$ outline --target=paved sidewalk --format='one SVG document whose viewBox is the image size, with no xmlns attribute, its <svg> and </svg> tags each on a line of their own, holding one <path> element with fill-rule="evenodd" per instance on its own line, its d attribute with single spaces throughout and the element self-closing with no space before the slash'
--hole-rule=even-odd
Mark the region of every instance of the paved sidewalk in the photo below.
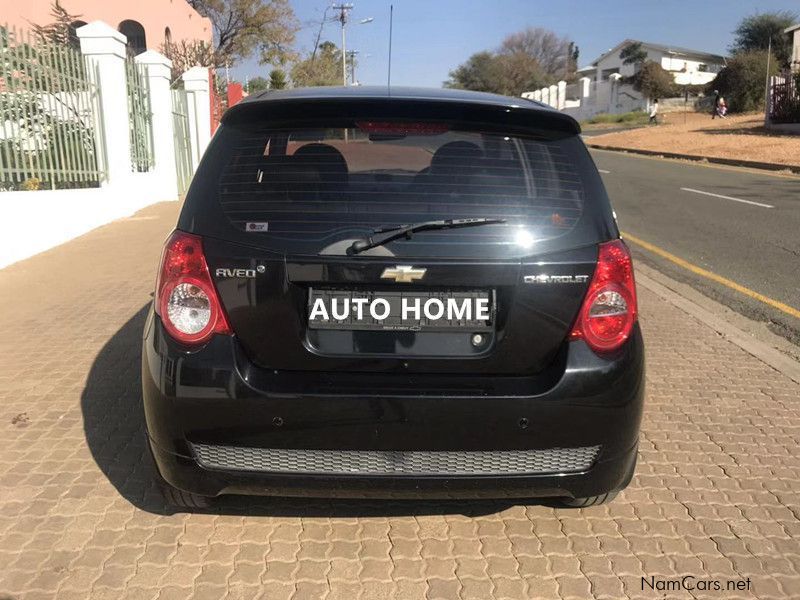
<svg viewBox="0 0 800 600">
<path fill-rule="evenodd" d="M 800 386 L 718 336 L 713 331 L 645 289 L 640 289 L 642 321 L 648 346 L 648 400 L 635 481 L 613 504 L 581 510 L 554 509 L 543 504 L 515 505 L 502 502 L 383 502 L 229 499 L 211 514 L 167 513 L 152 484 L 144 450 L 139 399 L 140 335 L 162 241 L 176 219 L 176 204 L 160 204 L 0 272 L 0 514 L 0 598 L 150 599 L 195 598 L 261 599 L 455 598 L 800 598 Z M 701 579 L 750 580 L 750 591 L 653 591 L 641 585 L 643 575 L 662 587 L 687 574 Z"/>
</svg>

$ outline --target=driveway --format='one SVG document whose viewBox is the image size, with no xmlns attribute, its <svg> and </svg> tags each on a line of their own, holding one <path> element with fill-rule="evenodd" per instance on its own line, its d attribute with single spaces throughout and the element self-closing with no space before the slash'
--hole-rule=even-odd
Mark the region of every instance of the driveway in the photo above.
<svg viewBox="0 0 800 600">
<path fill-rule="evenodd" d="M 178 206 L 166 202 L 104 227 L 63 246 L 0 271 L 0 429 L 0 598 L 151 599 L 192 598 L 269 599 L 447 598 L 797 598 L 800 594 L 800 387 L 650 291 L 640 287 L 641 319 L 648 348 L 648 391 L 638 470 L 632 485 L 612 504 L 580 510 L 558 509 L 540 502 L 398 502 L 239 498 L 223 500 L 211 513 L 169 513 L 153 485 L 145 451 L 139 394 L 140 338 L 161 244 L 175 220 Z M 717 582 L 723 591 L 702 591 Z M 676 579 L 695 589 L 682 590 Z"/>
</svg>

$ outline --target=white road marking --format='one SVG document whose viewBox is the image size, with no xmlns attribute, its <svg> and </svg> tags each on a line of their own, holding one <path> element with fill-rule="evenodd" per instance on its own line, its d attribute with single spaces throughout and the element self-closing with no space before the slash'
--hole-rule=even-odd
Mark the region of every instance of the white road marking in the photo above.
<svg viewBox="0 0 800 600">
<path fill-rule="evenodd" d="M 608 174 L 610 173 L 610 171 L 603 169 L 599 169 L 597 170 L 601 173 Z"/>
<path fill-rule="evenodd" d="M 717 194 L 709 192 L 688 188 L 682 187 L 681 190 L 690 192 L 714 197 L 738 202 L 757 206 L 767 208 L 774 208 L 773 205 L 742 199 L 724 195 Z"/>
</svg>

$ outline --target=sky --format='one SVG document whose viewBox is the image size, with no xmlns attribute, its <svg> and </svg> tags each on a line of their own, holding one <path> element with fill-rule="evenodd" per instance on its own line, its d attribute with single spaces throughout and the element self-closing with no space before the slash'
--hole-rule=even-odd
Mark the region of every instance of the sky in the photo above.
<svg viewBox="0 0 800 600">
<path fill-rule="evenodd" d="M 795 0 L 500 0 L 350 0 L 354 6 L 347 29 L 347 49 L 359 51 L 356 77 L 363 85 L 384 85 L 387 79 L 390 4 L 394 4 L 392 66 L 392 85 L 441 87 L 449 72 L 477 51 L 497 48 L 505 36 L 530 26 L 547 28 L 576 42 L 580 50 L 579 66 L 589 65 L 601 54 L 627 38 L 679 46 L 725 55 L 732 40 L 732 32 L 742 17 L 759 12 L 790 10 L 800 13 L 800 1 Z M 311 51 L 325 9 L 331 0 L 290 0 L 302 28 L 298 33 L 297 46 L 302 51 Z M 247 77 L 267 76 L 271 67 L 251 58 L 231 70 L 231 78 L 242 81 Z M 338 21 L 325 25 L 322 38 L 341 44 L 341 29 Z M 359 24 L 360 19 L 373 18 L 371 23 Z"/>
</svg>

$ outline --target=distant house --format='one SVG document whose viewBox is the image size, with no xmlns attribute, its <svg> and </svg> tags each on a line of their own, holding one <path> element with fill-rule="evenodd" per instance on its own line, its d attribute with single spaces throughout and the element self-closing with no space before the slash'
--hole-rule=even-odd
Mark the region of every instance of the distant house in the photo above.
<svg viewBox="0 0 800 600">
<path fill-rule="evenodd" d="M 800 23 L 799 23 L 785 29 L 784 32 L 791 37 L 793 47 L 790 62 L 793 71 L 800 71 Z"/>
<path fill-rule="evenodd" d="M 612 74 L 618 74 L 624 77 L 635 75 L 636 66 L 632 64 L 624 64 L 620 56 L 621 51 L 629 45 L 639 43 L 647 55 L 648 60 L 656 62 L 673 75 L 677 83 L 685 85 L 701 85 L 710 82 L 725 65 L 726 60 L 724 56 L 680 47 L 626 39 L 600 56 L 590 65 L 578 70 L 578 77 L 587 77 L 597 82 L 608 81 Z"/>
</svg>

